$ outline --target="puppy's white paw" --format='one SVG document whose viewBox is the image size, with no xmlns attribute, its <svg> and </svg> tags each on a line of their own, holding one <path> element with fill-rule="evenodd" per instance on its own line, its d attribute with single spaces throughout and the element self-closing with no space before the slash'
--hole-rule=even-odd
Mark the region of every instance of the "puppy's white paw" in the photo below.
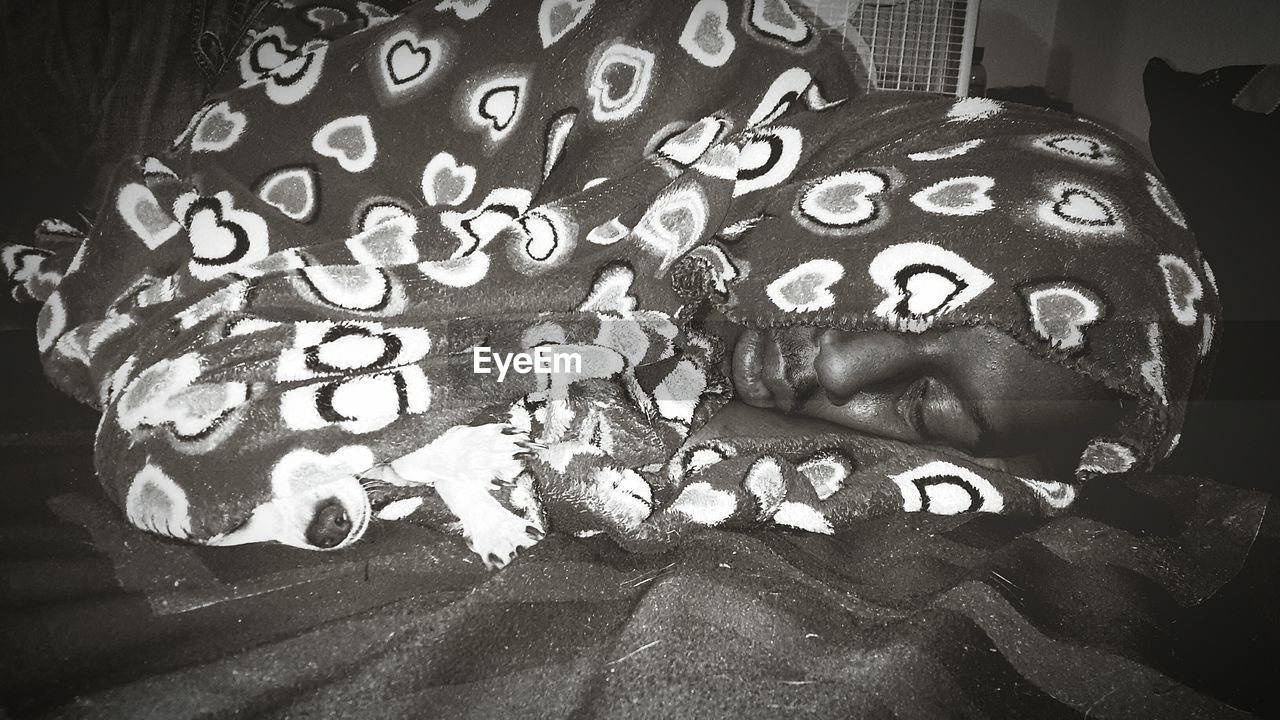
<svg viewBox="0 0 1280 720">
<path fill-rule="evenodd" d="M 528 434 L 504 423 L 493 423 L 479 426 L 454 426 L 423 447 L 389 463 L 396 476 L 391 482 L 401 485 L 430 485 L 438 483 L 443 479 L 468 481 L 486 485 L 511 486 L 523 467 L 522 457 L 529 449 Z"/>
<path fill-rule="evenodd" d="M 473 523 L 464 521 L 463 531 L 468 545 L 475 553 L 479 555 L 490 569 L 500 569 L 506 565 L 523 549 L 531 547 L 544 537 L 543 531 L 523 518 L 501 508 L 500 510 L 485 514 L 484 518 L 474 518 L 480 521 Z"/>
</svg>

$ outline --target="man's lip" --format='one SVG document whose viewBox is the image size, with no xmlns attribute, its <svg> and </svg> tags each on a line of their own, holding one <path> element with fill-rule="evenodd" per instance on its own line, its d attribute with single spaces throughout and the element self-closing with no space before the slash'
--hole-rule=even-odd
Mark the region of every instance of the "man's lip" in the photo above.
<svg viewBox="0 0 1280 720">
<path fill-rule="evenodd" d="M 765 334 L 759 330 L 748 328 L 743 331 L 735 345 L 732 361 L 732 379 L 739 398 L 747 404 L 757 407 L 769 408 L 774 406 L 773 394 L 765 384 Z"/>
<path fill-rule="evenodd" d="M 764 354 L 763 381 L 772 398 L 774 407 L 785 412 L 790 412 L 794 403 L 795 395 L 794 390 L 786 376 L 786 364 L 788 360 L 783 354 L 782 345 L 775 330 L 765 330 L 763 344 Z"/>
<path fill-rule="evenodd" d="M 735 347 L 733 361 L 733 380 L 739 399 L 751 406 L 789 411 L 794 401 L 794 391 L 786 376 L 786 363 L 777 332 L 771 329 L 748 329 L 741 335 Z"/>
</svg>

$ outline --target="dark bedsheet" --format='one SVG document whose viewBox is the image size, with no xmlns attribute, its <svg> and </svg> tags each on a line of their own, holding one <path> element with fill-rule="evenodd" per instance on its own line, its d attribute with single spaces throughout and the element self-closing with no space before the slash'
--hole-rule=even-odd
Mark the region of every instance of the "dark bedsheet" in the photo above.
<svg viewBox="0 0 1280 720">
<path fill-rule="evenodd" d="M 774 532 L 746 535 L 711 531 L 681 550 L 657 556 L 628 555 L 605 541 L 551 537 L 499 574 L 489 573 L 458 540 L 411 524 L 381 523 L 353 550 L 328 555 L 272 546 L 219 549 L 180 545 L 132 530 L 107 501 L 91 475 L 91 416 L 42 385 L 32 353 L 23 353 L 5 371 L 13 379 L 0 436 L 0 463 L 7 501 L 0 506 L 0 645 L 3 649 L 3 704 L 15 716 L 160 718 L 237 716 L 324 717 L 953 717 L 1228 718 L 1278 710 L 1269 686 L 1275 667 L 1262 653 L 1277 641 L 1276 522 L 1263 520 L 1266 498 L 1191 479 L 1142 478 L 1091 487 L 1078 517 L 1041 522 L 1002 517 L 905 516 L 870 522 L 834 537 Z M 30 347 L 28 318 L 15 318 L 0 333 L 5 347 Z M 1263 530 L 1250 553 L 1245 552 L 1260 522 Z"/>
</svg>

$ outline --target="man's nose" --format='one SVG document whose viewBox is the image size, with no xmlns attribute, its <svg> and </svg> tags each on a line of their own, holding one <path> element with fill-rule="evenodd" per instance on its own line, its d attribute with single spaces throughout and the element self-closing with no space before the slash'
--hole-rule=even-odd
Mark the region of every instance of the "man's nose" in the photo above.
<svg viewBox="0 0 1280 720">
<path fill-rule="evenodd" d="M 877 331 L 854 332 L 832 329 L 828 329 L 819 336 L 819 354 L 814 366 L 819 384 L 833 403 L 839 405 L 847 402 L 859 393 L 875 388 L 911 371 L 921 361 L 912 344 L 911 338 L 902 334 Z"/>
</svg>

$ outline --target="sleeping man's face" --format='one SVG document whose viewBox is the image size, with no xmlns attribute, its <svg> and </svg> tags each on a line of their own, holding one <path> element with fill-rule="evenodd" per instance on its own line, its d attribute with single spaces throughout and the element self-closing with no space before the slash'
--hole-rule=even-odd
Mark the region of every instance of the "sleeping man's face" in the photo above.
<svg viewBox="0 0 1280 720">
<path fill-rule="evenodd" d="M 763 330 L 737 329 L 731 340 L 731 377 L 738 398 L 750 406 L 773 411 L 769 431 L 833 429 L 826 422 L 868 434 L 919 444 L 954 448 L 976 458 L 1000 459 L 1008 469 L 1067 469 L 1061 466 L 1077 457 L 1087 440 L 1120 417 L 1120 397 L 1089 378 L 1035 355 L 998 330 L 982 327 L 962 327 L 916 334 L 875 331 L 853 332 L 797 326 Z M 749 422 L 758 433 L 762 416 Z"/>
</svg>

